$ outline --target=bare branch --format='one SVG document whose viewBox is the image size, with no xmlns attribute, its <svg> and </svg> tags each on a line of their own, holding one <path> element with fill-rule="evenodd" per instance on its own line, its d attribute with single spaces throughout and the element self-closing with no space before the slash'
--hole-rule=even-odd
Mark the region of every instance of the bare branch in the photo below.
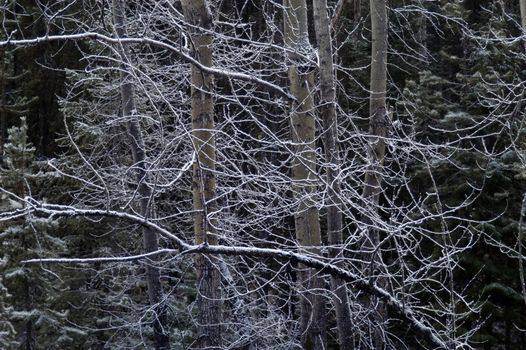
<svg viewBox="0 0 526 350">
<path fill-rule="evenodd" d="M 109 257 L 87 258 L 39 258 L 22 261 L 23 264 L 89 264 L 104 263 L 125 262 L 142 260 L 151 258 L 162 254 L 173 253 L 177 253 L 179 250 L 171 249 L 159 249 L 159 250 L 147 253 L 129 256 L 119 257 Z"/>
<path fill-rule="evenodd" d="M 405 322 L 413 326 L 420 335 L 441 349 L 448 349 L 447 345 L 433 329 L 417 318 L 415 314 L 409 307 L 393 296 L 386 290 L 373 283 L 369 283 L 351 272 L 333 264 L 322 261 L 317 257 L 280 249 L 215 245 L 192 245 L 185 242 L 173 233 L 139 216 L 121 212 L 108 210 L 82 209 L 67 206 L 46 204 L 41 204 L 30 198 L 26 198 L 28 205 L 28 211 L 53 216 L 76 217 L 84 216 L 111 217 L 124 219 L 154 230 L 164 237 L 173 240 L 177 245 L 181 254 L 215 254 L 235 256 L 265 257 L 283 259 L 289 262 L 296 262 L 315 269 L 322 273 L 326 273 L 332 276 L 337 277 L 349 283 L 362 292 L 379 297 L 396 310 Z M 25 262 L 28 263 L 86 263 L 95 258 L 89 259 L 33 259 Z M 171 253 L 176 250 L 164 249 L 149 254 Z M 139 256 L 127 257 L 131 260 L 146 258 L 147 253 Z M 116 258 L 100 258 L 108 262 Z"/>
<path fill-rule="evenodd" d="M 94 32 L 86 32 L 86 33 L 44 36 L 30 39 L 10 40 L 0 41 L 0 48 L 6 47 L 10 45 L 17 46 L 27 46 L 45 43 L 54 42 L 93 40 L 101 41 L 111 44 L 144 44 L 151 45 L 155 47 L 162 48 L 174 53 L 182 60 L 193 65 L 202 71 L 217 77 L 224 77 L 230 79 L 249 82 L 268 89 L 287 99 L 289 101 L 295 101 L 294 97 L 279 86 L 255 76 L 232 71 L 218 67 L 208 67 L 202 64 L 188 54 L 177 48 L 165 42 L 149 38 L 115 38 Z"/>
</svg>

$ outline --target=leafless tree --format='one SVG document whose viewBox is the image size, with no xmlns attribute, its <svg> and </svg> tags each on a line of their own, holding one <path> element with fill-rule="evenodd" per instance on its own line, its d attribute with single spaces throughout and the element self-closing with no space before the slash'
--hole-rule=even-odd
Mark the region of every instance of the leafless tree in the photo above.
<svg viewBox="0 0 526 350">
<path fill-rule="evenodd" d="M 84 53 L 86 70 L 69 73 L 70 87 L 63 101 L 67 132 L 63 140 L 70 152 L 58 162 L 49 162 L 59 173 L 78 182 L 71 204 L 52 204 L 30 196 L 22 198 L 3 189 L 13 200 L 24 203 L 24 209 L 0 213 L 1 222 L 31 215 L 105 220 L 116 231 L 140 228 L 145 241 L 143 252 L 122 250 L 119 256 L 103 254 L 89 258 L 44 257 L 26 263 L 105 264 L 128 267 L 127 262 L 145 262 L 150 299 L 146 309 L 153 313 L 154 340 L 158 349 L 168 348 L 168 337 L 173 335 L 170 300 L 177 299 L 177 289 L 162 282 L 171 269 L 187 264 L 195 267 L 197 299 L 180 311 L 188 314 L 196 334 L 190 348 L 268 349 L 325 348 L 329 321 L 336 320 L 340 348 L 409 348 L 395 331 L 401 323 L 432 348 L 469 348 L 468 338 L 473 334 L 455 331 L 464 316 L 474 311 L 471 303 L 452 283 L 457 256 L 474 244 L 470 221 L 460 214 L 477 194 L 451 207 L 443 206 L 438 193 L 413 193 L 410 170 L 416 162 L 434 182 L 434 163 L 449 161 L 448 154 L 462 147 L 453 133 L 447 143 L 438 145 L 418 137 L 412 124 L 414 101 L 405 100 L 397 119 L 388 117 L 387 4 L 381 0 L 371 0 L 372 43 L 370 87 L 355 86 L 370 99 L 370 117 L 365 121 L 339 101 L 353 101 L 354 95 L 340 88 L 344 79 L 352 80 L 354 68 L 332 64 L 338 50 L 333 50 L 330 19 L 332 11 L 324 0 L 313 1 L 316 49 L 310 41 L 306 0 L 252 4 L 234 1 L 113 1 L 114 17 L 107 2 L 76 2 L 43 8 L 50 26 L 60 26 L 62 34 L 23 39 L 8 32 L 0 47 L 23 47 L 48 42 L 75 41 Z M 257 21 L 246 21 L 248 6 L 259 11 Z M 181 279 L 193 279 L 193 272 L 183 273 Z M 461 231 L 464 237 L 455 241 L 450 238 Z M 407 16 L 400 8 L 393 15 Z"/>
</svg>

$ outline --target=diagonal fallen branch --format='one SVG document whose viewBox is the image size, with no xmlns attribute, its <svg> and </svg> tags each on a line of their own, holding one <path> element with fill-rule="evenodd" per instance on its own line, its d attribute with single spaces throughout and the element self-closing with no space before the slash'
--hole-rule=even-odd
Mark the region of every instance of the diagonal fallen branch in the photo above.
<svg viewBox="0 0 526 350">
<path fill-rule="evenodd" d="M 173 249 L 165 249 L 142 255 L 118 258 L 96 258 L 80 259 L 52 258 L 34 259 L 23 262 L 27 264 L 37 263 L 44 264 L 60 263 L 64 264 L 71 263 L 88 263 L 125 261 L 145 259 L 152 255 L 164 253 L 176 253 L 180 255 L 201 253 L 208 254 L 217 254 L 235 256 L 270 257 L 291 262 L 297 262 L 342 279 L 361 291 L 378 297 L 386 301 L 399 315 L 403 321 L 413 326 L 417 333 L 435 345 L 437 349 L 446 349 L 450 348 L 434 329 L 427 325 L 424 319 L 420 320 L 413 310 L 392 295 L 386 290 L 373 283 L 369 283 L 353 273 L 330 263 L 325 262 L 317 258 L 292 251 L 278 249 L 249 247 L 242 247 L 204 244 L 198 245 L 189 244 L 170 231 L 137 215 L 111 210 L 83 209 L 67 206 L 40 203 L 31 198 L 26 198 L 26 214 L 37 213 L 43 215 L 63 217 L 108 217 L 124 219 L 149 228 L 155 231 L 162 236 L 173 241 L 179 247 L 178 251 Z M 2 215 L 3 222 L 8 216 Z"/>
<path fill-rule="evenodd" d="M 174 46 L 162 41 L 149 38 L 141 37 L 115 38 L 94 32 L 84 32 L 86 33 L 56 35 L 52 35 L 26 39 L 0 41 L 0 49 L 9 46 L 27 46 L 53 42 L 79 41 L 90 40 L 99 41 L 114 45 L 131 44 L 145 44 L 168 50 L 178 56 L 182 61 L 192 64 L 200 70 L 216 77 L 223 77 L 231 79 L 249 82 L 274 92 L 283 97 L 289 101 L 295 101 L 294 97 L 282 88 L 270 82 L 255 76 L 215 67 L 208 67 L 202 64 L 191 56 Z"/>
</svg>

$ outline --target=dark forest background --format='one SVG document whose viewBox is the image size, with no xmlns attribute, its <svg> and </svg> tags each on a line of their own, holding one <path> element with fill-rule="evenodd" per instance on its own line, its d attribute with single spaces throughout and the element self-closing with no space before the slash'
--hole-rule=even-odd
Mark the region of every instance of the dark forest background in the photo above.
<svg viewBox="0 0 526 350">
<path fill-rule="evenodd" d="M 473 303 L 475 310 L 457 310 L 469 314 L 460 326 L 459 333 L 476 330 L 465 344 L 478 349 L 526 349 L 526 302 L 520 270 L 519 244 L 526 244 L 526 239 L 519 240 L 521 214 L 526 187 L 524 90 L 526 75 L 526 58 L 521 34 L 519 2 L 504 0 L 447 0 L 414 4 L 399 0 L 390 0 L 389 7 L 388 105 L 394 120 L 411 127 L 418 139 L 437 145 L 444 144 L 461 135 L 457 151 L 447 155 L 447 161 L 432 163 L 435 184 L 427 176 L 429 169 L 420 162 L 406 163 L 405 171 L 411 179 L 411 193 L 417 197 L 438 190 L 444 207 L 457 205 L 468 198 L 471 204 L 449 218 L 453 222 L 458 219 L 474 235 L 455 261 L 454 283 Z M 88 221 L 34 217 L 0 223 L 0 349 L 98 349 L 135 348 L 151 335 L 147 329 L 148 317 L 145 283 L 136 277 L 144 273 L 142 264 L 27 266 L 20 261 L 38 257 L 86 257 L 115 255 L 117 251 L 132 253 L 140 249 L 140 236 L 136 228 L 123 222 L 115 229 L 117 219 Z M 72 157 L 66 127 L 79 127 L 67 117 L 84 109 L 67 98 L 80 74 L 94 66 L 85 56 L 87 51 L 99 49 L 89 42 L 46 42 L 30 47 L 6 46 L 0 49 L 0 141 L 2 186 L 24 198 L 29 187 L 32 194 L 50 203 L 73 204 L 84 192 L 74 180 L 62 176 L 53 165 L 56 160 L 69 161 L 68 170 L 74 170 L 80 160 Z M 339 67 L 337 93 L 342 113 L 352 114 L 356 125 L 367 130 L 370 44 L 369 4 L 361 0 L 346 1 L 334 31 L 335 61 Z M 195 298 L 194 275 L 188 262 L 166 264 L 163 282 L 176 293 L 170 313 L 174 349 L 187 348 L 195 335 L 190 314 L 176 310 L 187 310 Z M 18 39 L 61 34 L 59 26 L 47 26 L 42 5 L 31 1 L 6 2 L 2 6 L 2 40 L 15 29 Z M 240 1 L 217 1 L 218 20 L 226 20 L 234 15 L 251 24 L 254 37 L 263 29 L 261 11 L 270 9 L 264 0 Z M 396 323 L 392 331 L 411 349 L 426 348 L 411 338 L 411 331 Z M 185 189 L 178 189 L 157 200 L 160 206 L 168 208 L 185 196 Z M 75 135 L 78 146 L 89 148 L 95 135 L 87 133 Z M 104 22 L 103 3 L 84 20 Z M 285 237 L 291 232 L 291 219 L 275 234 Z M 3 193 L 0 206 L 4 210 L 15 204 Z M 79 3 L 67 11 L 83 16 L 83 5 Z M 82 99 L 99 98 L 97 93 L 89 91 Z M 453 240 L 463 240 L 461 230 L 455 230 Z M 191 224 L 182 222 L 178 228 L 191 231 Z M 333 333 L 329 342 L 330 348 L 338 348 Z M 229 90 L 227 82 L 217 81 L 224 90 Z M 282 299 L 281 312 L 290 312 Z M 432 253 L 434 248 L 430 245 L 423 248 Z M 427 225 L 442 225 L 438 220 Z M 115 153 L 122 146 L 115 143 Z M 227 107 L 217 104 L 219 110 Z"/>
</svg>

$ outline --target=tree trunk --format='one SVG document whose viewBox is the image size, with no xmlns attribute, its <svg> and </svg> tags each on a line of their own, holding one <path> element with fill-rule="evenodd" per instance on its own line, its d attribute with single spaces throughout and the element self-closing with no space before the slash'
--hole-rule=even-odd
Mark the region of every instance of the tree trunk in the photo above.
<svg viewBox="0 0 526 350">
<path fill-rule="evenodd" d="M 119 53 L 123 62 L 120 70 L 122 114 L 129 117 L 129 121 L 127 124 L 127 132 L 131 148 L 134 165 L 136 169 L 136 176 L 141 214 L 146 218 L 151 214 L 150 204 L 151 196 L 151 190 L 147 183 L 148 177 L 145 160 L 146 155 L 139 122 L 135 115 L 136 111 L 134 103 L 134 94 L 132 82 L 131 82 L 126 63 L 129 63 L 129 54 L 127 48 L 121 44 L 119 49 Z M 166 308 L 163 304 L 163 295 L 159 269 L 155 266 L 159 257 L 152 257 L 147 260 L 146 271 L 149 300 L 155 313 L 153 322 L 155 349 L 160 350 L 170 350 L 169 334 L 169 330 L 167 326 L 167 317 Z M 124 37 L 126 33 L 125 20 L 125 10 L 123 0 L 113 0 L 113 13 L 115 25 L 115 30 L 118 37 Z M 143 226 L 142 232 L 143 238 L 143 244 L 145 252 L 152 252 L 158 250 L 158 237 L 156 233 L 150 229 Z"/>
<path fill-rule="evenodd" d="M 291 119 L 291 127 L 292 139 L 295 146 L 295 156 L 292 167 L 293 193 L 299 204 L 294 216 L 296 235 L 297 240 L 300 246 L 313 253 L 319 254 L 319 248 L 321 244 L 319 213 L 311 197 L 316 193 L 317 186 L 315 139 L 316 128 L 313 107 L 314 82 L 313 69 L 316 63 L 306 61 L 304 56 L 312 56 L 313 50 L 309 42 L 306 0 L 287 0 L 286 5 L 286 10 L 284 18 L 285 34 L 285 43 L 288 48 L 297 52 L 293 54 L 289 53 L 288 62 L 289 67 L 288 72 L 290 89 L 297 102 L 293 104 Z M 301 266 L 298 280 L 302 287 L 303 294 L 300 298 L 300 323 L 303 349 L 326 349 L 325 303 L 322 297 L 309 291 L 324 287 L 324 282 L 314 270 Z"/>
<path fill-rule="evenodd" d="M 386 0 L 371 0 L 372 51 L 371 56 L 370 91 L 370 105 L 369 112 L 370 116 L 369 125 L 369 139 L 367 148 L 370 165 L 366 175 L 364 191 L 364 196 L 367 202 L 374 210 L 377 214 L 378 208 L 379 196 L 381 192 L 382 167 L 385 153 L 385 139 L 387 131 L 388 118 L 386 107 L 386 84 L 387 62 L 387 27 Z"/>
<path fill-rule="evenodd" d="M 526 32 L 526 0 L 519 0 L 520 4 L 521 26 L 522 25 L 523 32 Z M 526 40 L 523 40 L 525 49 L 526 51 Z"/>
<path fill-rule="evenodd" d="M 214 112 L 214 107 L 212 98 L 213 86 L 212 76 L 201 71 L 193 65 L 191 74 L 192 84 L 192 138 L 194 150 L 197 154 L 196 160 L 193 166 L 193 199 L 195 215 L 194 228 L 196 244 L 207 244 L 214 245 L 218 243 L 213 219 L 208 215 L 213 210 L 216 193 L 215 164 L 216 160 Z M 222 304 L 221 299 L 221 280 L 216 257 L 211 255 L 199 255 L 195 258 L 197 277 L 197 306 L 198 337 L 196 349 L 220 349 L 222 344 L 221 325 Z M 212 26 L 212 19 L 210 11 L 205 0 L 182 0 L 183 11 L 188 24 L 193 46 L 193 55 L 203 66 L 212 66 L 212 45 L 213 39 L 210 33 Z"/>
<path fill-rule="evenodd" d="M 379 198 L 382 191 L 381 187 L 385 149 L 385 138 L 387 134 L 387 127 L 389 122 L 386 105 L 387 57 L 388 29 L 386 0 L 370 0 L 370 7 L 372 38 L 370 84 L 369 134 L 367 148 L 369 165 L 365 177 L 363 196 L 365 203 L 365 214 L 363 218 L 367 233 L 362 246 L 364 261 L 364 266 L 372 279 L 382 267 L 381 250 L 378 246 L 380 241 L 377 226 L 379 214 Z M 372 316 L 375 323 L 372 333 L 374 348 L 379 349 L 383 348 L 383 341 L 381 327 L 385 313 L 385 305 L 376 298 L 370 298 L 369 307 L 376 313 Z M 371 279 L 371 282 L 378 282 Z"/>
<path fill-rule="evenodd" d="M 526 193 L 523 198 L 521 211 L 521 215 L 519 225 L 518 248 L 518 252 L 520 257 L 522 257 L 523 243 L 523 222 L 524 216 L 526 212 Z M 524 303 L 526 304 L 526 289 L 524 269 L 524 264 L 523 259 L 519 259 L 519 274 Z M 522 30 L 524 32 L 521 34 L 525 35 L 526 31 L 526 0 L 520 0 L 520 10 Z M 518 113 L 522 109 L 523 101 L 526 91 L 524 88 L 521 94 L 520 99 L 515 109 Z M 523 45 L 524 51 L 526 54 L 526 39 L 523 39 Z"/>
<path fill-rule="evenodd" d="M 7 123 L 7 112 L 6 105 L 7 101 L 6 94 L 6 71 L 7 65 L 5 62 L 5 56 L 6 48 L 2 48 L 0 51 L 0 166 L 3 166 L 3 162 L 4 146 L 6 139 L 6 135 L 7 131 L 6 127 Z"/>
<path fill-rule="evenodd" d="M 326 0 L 313 0 L 314 22 L 316 33 L 316 38 L 319 50 L 320 96 L 320 105 L 319 112 L 322 119 L 323 131 L 323 141 L 325 150 L 326 176 L 329 205 L 327 209 L 327 234 L 329 245 L 329 256 L 335 260 L 335 265 L 342 266 L 337 260 L 343 258 L 343 253 L 341 249 L 342 241 L 342 218 L 340 194 L 340 182 L 338 175 L 340 164 L 337 126 L 335 76 L 333 64 L 333 53 L 331 32 Z M 340 350 L 348 350 L 353 348 L 353 339 L 349 299 L 345 283 L 339 278 L 331 277 L 331 287 L 334 293 L 333 300 L 335 308 Z"/>
</svg>

